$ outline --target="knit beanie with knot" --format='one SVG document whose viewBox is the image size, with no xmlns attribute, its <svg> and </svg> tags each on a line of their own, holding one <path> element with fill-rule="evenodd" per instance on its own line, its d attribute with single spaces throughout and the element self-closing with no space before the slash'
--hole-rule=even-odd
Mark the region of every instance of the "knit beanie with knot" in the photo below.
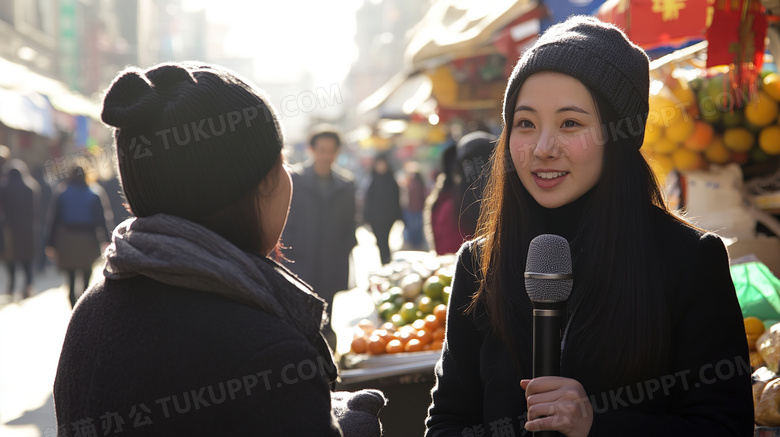
<svg viewBox="0 0 780 437">
<path fill-rule="evenodd" d="M 257 187 L 279 158 L 283 143 L 282 131 L 275 111 L 266 97 L 235 74 L 218 66 L 189 63 L 159 64 L 144 71 L 132 67 L 120 73 L 109 87 L 103 102 L 102 121 L 116 128 L 114 133 L 120 177 L 126 199 L 135 215 L 141 217 L 164 213 L 190 219 L 203 218 L 231 204 Z"/>
<path fill-rule="evenodd" d="M 644 129 L 649 110 L 649 59 L 643 49 L 631 42 L 618 27 L 588 16 L 574 16 L 547 29 L 532 47 L 523 53 L 510 76 L 504 99 L 503 117 L 506 127 L 512 124 L 514 109 L 506 107 L 510 100 L 518 91 L 524 81 L 534 73 L 545 71 L 559 72 L 574 77 L 609 103 L 618 116 L 617 122 L 624 120 L 622 126 L 628 124 L 630 128 L 622 130 L 630 137 L 629 141 L 639 149 L 643 141 Z"/>
</svg>

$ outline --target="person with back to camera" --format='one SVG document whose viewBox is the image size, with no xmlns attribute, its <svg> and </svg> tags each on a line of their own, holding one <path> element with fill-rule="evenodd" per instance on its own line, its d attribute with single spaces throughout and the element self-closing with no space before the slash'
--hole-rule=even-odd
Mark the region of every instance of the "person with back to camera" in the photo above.
<svg viewBox="0 0 780 437">
<path fill-rule="evenodd" d="M 363 216 L 376 238 L 380 254 L 380 260 L 383 265 L 391 262 L 391 253 L 389 245 L 389 237 L 391 229 L 396 221 L 402 219 L 402 215 L 400 203 L 400 191 L 388 154 L 380 154 L 375 157 L 372 167 L 371 180 L 365 196 Z"/>
<path fill-rule="evenodd" d="M 484 187 L 488 175 L 482 170 L 488 168 L 487 164 L 494 147 L 495 136 L 483 131 L 475 131 L 463 136 L 457 143 L 446 148 L 442 154 L 442 172 L 437 178 L 435 187 L 428 196 L 424 213 L 426 235 L 429 245 L 440 255 L 456 253 L 463 242 L 472 238 L 476 230 Z"/>
<path fill-rule="evenodd" d="M 68 280 L 69 299 L 72 309 L 76 305 L 78 298 L 76 291 L 78 289 L 80 295 L 89 286 L 94 264 L 108 243 L 111 235 L 113 216 L 107 196 L 101 187 L 88 179 L 88 171 L 80 165 L 74 165 L 70 170 L 67 180 L 58 187 L 50 200 L 51 204 L 47 226 L 48 232 L 46 254 L 56 261 L 57 266 L 67 274 Z M 76 286 L 77 275 L 81 277 L 80 287 Z"/>
<path fill-rule="evenodd" d="M 455 190 L 458 207 L 457 219 L 459 232 L 464 241 L 473 238 L 476 231 L 486 181 L 489 176 L 489 160 L 495 146 L 496 136 L 484 131 L 474 131 L 463 136 L 457 143 L 456 154 Z"/>
<path fill-rule="evenodd" d="M 508 81 L 503 108 L 504 127 L 491 162 L 491 180 L 487 185 L 476 239 L 461 246 L 447 316 L 446 336 L 426 424 L 428 436 L 519 434 L 529 431 L 554 430 L 566 436 L 749 436 L 754 432 L 750 366 L 742 318 L 729 270 L 727 250 L 718 236 L 698 229 L 669 213 L 655 178 L 640 151 L 648 115 L 649 69 L 648 56 L 615 26 L 578 15 L 548 29 L 521 57 Z M 532 377 L 532 306 L 525 289 L 523 273 L 530 241 L 540 234 L 558 234 L 570 244 L 574 278 L 563 335 L 560 376 Z"/>
<path fill-rule="evenodd" d="M 330 393 L 329 386 L 338 375 L 330 350 L 320 331 L 324 318 L 324 302 L 304 283 L 268 256 L 279 255 L 279 238 L 287 217 L 293 186 L 282 155 L 283 137 L 276 113 L 263 93 L 225 68 L 192 63 L 161 64 L 143 71 L 132 67 L 120 73 L 110 86 L 103 102 L 102 120 L 114 128 L 119 175 L 128 206 L 135 216 L 118 225 L 106 253 L 105 277 L 88 290 L 75 307 L 63 345 L 54 385 L 54 402 L 59 429 L 82 429 L 89 424 L 102 424 L 103 430 L 130 435 L 160 436 L 183 435 L 259 435 L 378 436 L 382 432 L 376 414 L 385 403 L 381 392 Z"/>
</svg>

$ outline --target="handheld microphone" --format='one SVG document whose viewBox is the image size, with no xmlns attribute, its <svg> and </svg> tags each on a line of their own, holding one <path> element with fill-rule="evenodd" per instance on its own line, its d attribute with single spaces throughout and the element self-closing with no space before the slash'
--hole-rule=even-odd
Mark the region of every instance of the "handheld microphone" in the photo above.
<svg viewBox="0 0 780 437">
<path fill-rule="evenodd" d="M 526 290 L 533 305 L 533 365 L 532 374 L 533 378 L 541 376 L 560 376 L 561 335 L 566 307 L 566 303 L 572 290 L 573 280 L 571 255 L 569 245 L 566 239 L 560 236 L 551 234 L 544 234 L 536 237 L 530 243 L 527 255 L 526 269 L 524 274 Z M 557 431 L 534 432 L 535 436 L 545 437 L 560 436 Z"/>
</svg>

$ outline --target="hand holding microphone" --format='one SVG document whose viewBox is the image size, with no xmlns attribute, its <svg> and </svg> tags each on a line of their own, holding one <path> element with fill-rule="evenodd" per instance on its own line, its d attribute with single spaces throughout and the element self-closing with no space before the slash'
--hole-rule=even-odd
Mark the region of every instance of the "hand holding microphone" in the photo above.
<svg viewBox="0 0 780 437">
<path fill-rule="evenodd" d="M 521 385 L 525 391 L 528 407 L 528 421 L 525 428 L 535 432 L 535 436 L 546 437 L 560 436 L 559 431 L 569 437 L 586 436 L 592 424 L 593 413 L 582 385 L 576 380 L 560 377 L 561 337 L 565 318 L 566 304 L 573 286 L 572 262 L 568 241 L 564 238 L 556 235 L 544 234 L 533 239 L 529 246 L 525 274 L 526 290 L 533 305 L 533 380 L 522 380 Z"/>
</svg>

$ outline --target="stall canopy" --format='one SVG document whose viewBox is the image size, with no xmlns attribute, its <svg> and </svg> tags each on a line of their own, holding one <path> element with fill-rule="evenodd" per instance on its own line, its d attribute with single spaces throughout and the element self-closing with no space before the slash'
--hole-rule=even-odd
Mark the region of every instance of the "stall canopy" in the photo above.
<svg viewBox="0 0 780 437">
<path fill-rule="evenodd" d="M 23 96 L 36 95 L 44 95 L 52 107 L 59 111 L 76 116 L 86 116 L 96 121 L 100 121 L 100 105 L 78 93 L 73 92 L 63 83 L 36 73 L 21 65 L 0 58 L 0 87 L 6 91 L 19 94 Z"/>
<path fill-rule="evenodd" d="M 359 103 L 357 108 L 359 113 L 364 114 L 374 111 L 377 118 L 406 118 L 423 107 L 431 97 L 432 85 L 430 78 L 423 73 L 413 74 L 405 70 L 397 74 L 376 91 Z"/>
<path fill-rule="evenodd" d="M 0 88 L 0 122 L 9 127 L 15 129 L 35 133 L 42 136 L 50 138 L 56 138 L 57 132 L 54 123 L 54 111 L 48 99 L 41 94 L 30 92 L 24 94 Z"/>
<path fill-rule="evenodd" d="M 538 2 L 534 0 L 499 0 L 480 2 L 465 0 L 441 0 L 434 3 L 424 17 L 412 31 L 412 35 L 405 53 L 407 67 L 412 71 L 430 69 L 459 57 L 481 54 L 495 53 L 496 49 L 490 42 L 496 32 L 502 29 L 527 12 L 537 7 Z"/>
</svg>

